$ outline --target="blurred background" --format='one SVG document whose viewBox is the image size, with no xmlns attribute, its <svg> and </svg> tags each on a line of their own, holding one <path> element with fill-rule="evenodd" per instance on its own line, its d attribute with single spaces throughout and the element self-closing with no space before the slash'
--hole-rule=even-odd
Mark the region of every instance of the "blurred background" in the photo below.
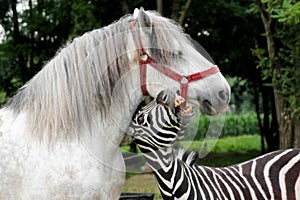
<svg viewBox="0 0 300 200">
<path fill-rule="evenodd" d="M 145 10 L 155 10 L 164 16 L 172 19 L 179 23 L 189 35 L 206 49 L 219 67 L 231 86 L 232 92 L 230 107 L 227 113 L 221 138 L 211 153 L 212 159 L 208 160 L 203 159 L 205 164 L 218 165 L 233 164 L 272 150 L 294 147 L 300 147 L 300 21 L 300 3 L 296 0 L 213 0 L 209 1 L 199 0 L 58 0 L 1 0 L 0 7 L 0 105 L 4 103 L 27 81 L 42 68 L 45 63 L 54 56 L 56 51 L 67 42 L 89 30 L 106 26 L 123 16 L 133 12 L 134 8 L 144 7 Z M 193 123 L 197 130 L 195 141 L 201 143 L 209 124 L 209 117 L 201 116 L 199 121 Z M 239 154 L 241 158 L 227 163 L 222 158 L 237 158 Z M 216 160 L 222 160 L 215 164 Z"/>
</svg>

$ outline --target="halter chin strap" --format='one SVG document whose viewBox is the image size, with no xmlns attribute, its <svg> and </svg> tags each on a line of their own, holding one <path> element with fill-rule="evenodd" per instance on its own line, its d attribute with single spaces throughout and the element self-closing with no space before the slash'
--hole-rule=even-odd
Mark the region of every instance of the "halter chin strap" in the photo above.
<svg viewBox="0 0 300 200">
<path fill-rule="evenodd" d="M 206 70 L 192 74 L 188 75 L 182 75 L 176 72 L 169 68 L 159 64 L 151 57 L 148 55 L 142 45 L 141 40 L 142 39 L 138 38 L 133 34 L 133 37 L 135 42 L 139 47 L 140 45 L 141 52 L 142 54 L 140 62 L 140 75 L 141 89 L 144 96 L 148 96 L 149 94 L 147 88 L 146 80 L 147 78 L 147 65 L 151 66 L 168 77 L 174 80 L 180 84 L 180 94 L 185 100 L 185 102 L 181 105 L 186 108 L 186 104 L 188 101 L 188 85 L 189 83 L 203 79 L 218 72 L 220 72 L 220 70 L 216 64 L 212 67 Z M 134 29 L 137 20 L 133 20 L 130 24 L 130 29 Z"/>
</svg>

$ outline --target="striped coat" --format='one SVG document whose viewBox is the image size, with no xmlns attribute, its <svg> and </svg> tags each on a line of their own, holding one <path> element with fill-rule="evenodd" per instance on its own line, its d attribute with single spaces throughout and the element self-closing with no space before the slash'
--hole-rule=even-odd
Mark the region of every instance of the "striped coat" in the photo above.
<svg viewBox="0 0 300 200">
<path fill-rule="evenodd" d="M 155 175 L 159 188 L 164 199 L 174 199 L 193 200 L 191 199 L 232 200 L 236 199 L 243 200 L 300 200 L 300 149 L 295 149 L 281 150 L 269 153 L 243 163 L 227 167 L 217 168 L 196 165 L 197 155 L 195 152 L 187 153 L 182 149 L 177 153 L 171 146 L 173 142 L 177 139 L 176 135 L 181 132 L 181 128 L 180 115 L 169 105 L 173 105 L 169 101 L 174 100 L 174 96 L 169 98 L 165 98 L 165 101 L 160 100 L 163 95 L 159 95 L 158 98 L 142 109 L 133 117 L 131 127 L 135 140 L 149 165 L 152 169 Z M 166 95 L 173 96 L 172 92 Z"/>
</svg>

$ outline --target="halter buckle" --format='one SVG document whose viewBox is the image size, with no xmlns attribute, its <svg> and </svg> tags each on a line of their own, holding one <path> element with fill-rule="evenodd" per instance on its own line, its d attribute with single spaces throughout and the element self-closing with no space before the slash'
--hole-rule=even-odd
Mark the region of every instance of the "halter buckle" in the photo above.
<svg viewBox="0 0 300 200">
<path fill-rule="evenodd" d="M 183 75 L 181 80 L 180 83 L 181 84 L 185 84 L 189 82 L 188 79 L 188 77 Z"/>
<path fill-rule="evenodd" d="M 145 53 L 144 52 L 141 56 L 141 61 L 145 62 L 146 60 L 147 62 L 148 57 L 149 56 Z"/>
</svg>

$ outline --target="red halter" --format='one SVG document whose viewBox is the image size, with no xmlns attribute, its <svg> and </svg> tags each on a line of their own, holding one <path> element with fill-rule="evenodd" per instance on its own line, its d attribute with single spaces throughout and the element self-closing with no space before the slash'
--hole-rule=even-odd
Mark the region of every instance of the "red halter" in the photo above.
<svg viewBox="0 0 300 200">
<path fill-rule="evenodd" d="M 144 96 L 148 96 L 149 94 L 147 90 L 147 86 L 146 82 L 147 76 L 147 67 L 146 69 L 147 64 L 151 66 L 168 77 L 174 80 L 179 83 L 180 83 L 180 94 L 185 100 L 185 102 L 181 105 L 186 108 L 186 104 L 188 101 L 188 84 L 195 81 L 203 79 L 220 71 L 217 65 L 214 66 L 206 70 L 192 74 L 185 76 L 187 75 L 182 75 L 176 72 L 169 68 L 159 64 L 152 58 L 148 55 L 142 46 L 142 45 L 141 41 L 139 41 L 141 48 L 142 55 L 146 57 L 146 58 L 141 60 L 140 63 L 141 66 L 140 71 L 140 75 L 141 89 Z M 136 19 L 130 23 L 130 29 L 133 29 L 136 23 Z M 136 44 L 138 39 L 133 35 Z"/>
</svg>

